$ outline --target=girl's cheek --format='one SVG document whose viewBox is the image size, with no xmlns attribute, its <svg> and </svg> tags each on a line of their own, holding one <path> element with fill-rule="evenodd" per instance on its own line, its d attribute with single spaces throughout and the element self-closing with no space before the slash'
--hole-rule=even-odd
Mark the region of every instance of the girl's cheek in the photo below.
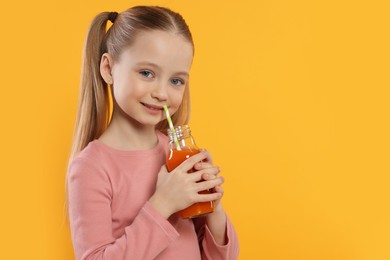
<svg viewBox="0 0 390 260">
<path fill-rule="evenodd" d="M 176 95 L 172 95 L 170 99 L 171 103 L 171 107 L 174 107 L 175 109 L 174 113 L 178 109 L 182 102 L 183 98 L 183 96 L 182 95 L 174 94 Z"/>
</svg>

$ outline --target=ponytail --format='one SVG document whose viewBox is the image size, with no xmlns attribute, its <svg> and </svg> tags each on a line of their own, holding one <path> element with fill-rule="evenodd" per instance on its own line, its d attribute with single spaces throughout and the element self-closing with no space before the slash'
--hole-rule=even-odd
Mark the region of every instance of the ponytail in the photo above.
<svg viewBox="0 0 390 260">
<path fill-rule="evenodd" d="M 107 21 L 109 20 L 110 12 L 103 12 L 96 16 L 89 27 L 83 51 L 83 58 L 80 89 L 75 129 L 71 154 L 71 158 L 88 145 L 89 142 L 99 137 L 107 127 L 110 119 L 110 105 L 109 88 L 107 84 L 100 75 L 100 60 L 104 50 Z"/>
</svg>

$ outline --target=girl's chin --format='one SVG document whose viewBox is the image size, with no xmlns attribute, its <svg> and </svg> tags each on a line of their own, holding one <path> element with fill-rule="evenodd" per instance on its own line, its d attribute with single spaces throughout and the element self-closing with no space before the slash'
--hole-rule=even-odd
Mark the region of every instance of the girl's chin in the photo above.
<svg viewBox="0 0 390 260">
<path fill-rule="evenodd" d="M 162 120 L 152 120 L 138 121 L 139 124 L 145 127 L 151 127 L 155 128 L 158 124 L 162 122 L 165 119 L 160 119 Z"/>
</svg>

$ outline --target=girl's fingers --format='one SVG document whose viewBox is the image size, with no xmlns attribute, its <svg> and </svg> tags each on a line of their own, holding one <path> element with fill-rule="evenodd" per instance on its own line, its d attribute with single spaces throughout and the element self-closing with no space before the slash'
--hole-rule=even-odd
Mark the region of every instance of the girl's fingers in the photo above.
<svg viewBox="0 0 390 260">
<path fill-rule="evenodd" d="M 220 171 L 219 167 L 211 167 L 213 168 L 209 168 L 199 171 L 197 171 L 193 173 L 189 173 L 189 177 L 192 181 L 196 181 L 196 182 L 204 180 L 205 181 L 211 180 L 217 178 L 217 176 Z"/>
<path fill-rule="evenodd" d="M 211 154 L 205 149 L 200 149 L 201 152 L 206 154 L 207 158 L 206 156 L 206 159 L 203 161 L 210 164 L 213 165 L 213 160 Z"/>
<path fill-rule="evenodd" d="M 223 188 L 219 185 L 214 187 L 214 191 L 217 193 L 219 193 L 223 195 L 224 193 L 224 192 Z"/>
<path fill-rule="evenodd" d="M 176 168 L 177 169 L 182 172 L 184 172 L 186 173 L 192 169 L 193 169 L 195 164 L 204 160 L 207 159 L 208 154 L 206 153 L 208 152 L 201 152 L 192 156 L 187 159 Z"/>
<path fill-rule="evenodd" d="M 202 179 L 205 180 L 210 180 L 216 178 L 220 172 L 220 168 L 218 167 L 212 167 L 214 168 L 209 168 L 205 170 L 203 170 L 204 172 L 203 176 L 202 174 Z"/>
<path fill-rule="evenodd" d="M 196 187 L 196 191 L 199 192 L 204 190 L 208 190 L 212 189 L 217 186 L 222 185 L 224 181 L 224 178 L 222 177 L 218 177 L 212 180 L 204 181 L 197 183 Z"/>
<path fill-rule="evenodd" d="M 209 194 L 198 194 L 196 200 L 196 201 L 201 202 L 206 202 L 215 201 L 221 199 L 222 195 L 223 194 L 217 193 L 211 193 Z"/>
<path fill-rule="evenodd" d="M 214 165 L 208 162 L 202 161 L 201 162 L 197 162 L 194 166 L 195 169 L 197 170 L 201 170 L 209 168 L 214 167 Z"/>
<path fill-rule="evenodd" d="M 187 172 L 191 170 L 192 169 L 199 170 L 197 171 L 213 167 L 213 160 L 210 153 L 206 150 L 205 149 L 201 149 L 199 153 L 192 156 L 187 159 L 177 167 L 183 172 Z"/>
</svg>

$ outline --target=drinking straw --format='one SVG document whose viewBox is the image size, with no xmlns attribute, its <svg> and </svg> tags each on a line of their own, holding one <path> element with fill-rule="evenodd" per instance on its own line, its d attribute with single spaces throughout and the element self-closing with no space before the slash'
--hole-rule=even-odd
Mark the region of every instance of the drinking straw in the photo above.
<svg viewBox="0 0 390 260">
<path fill-rule="evenodd" d="M 172 133 L 172 134 L 176 148 L 177 150 L 181 150 L 175 130 L 170 116 L 168 109 L 166 105 L 163 106 L 163 107 L 166 115 L 168 124 Z"/>
</svg>

